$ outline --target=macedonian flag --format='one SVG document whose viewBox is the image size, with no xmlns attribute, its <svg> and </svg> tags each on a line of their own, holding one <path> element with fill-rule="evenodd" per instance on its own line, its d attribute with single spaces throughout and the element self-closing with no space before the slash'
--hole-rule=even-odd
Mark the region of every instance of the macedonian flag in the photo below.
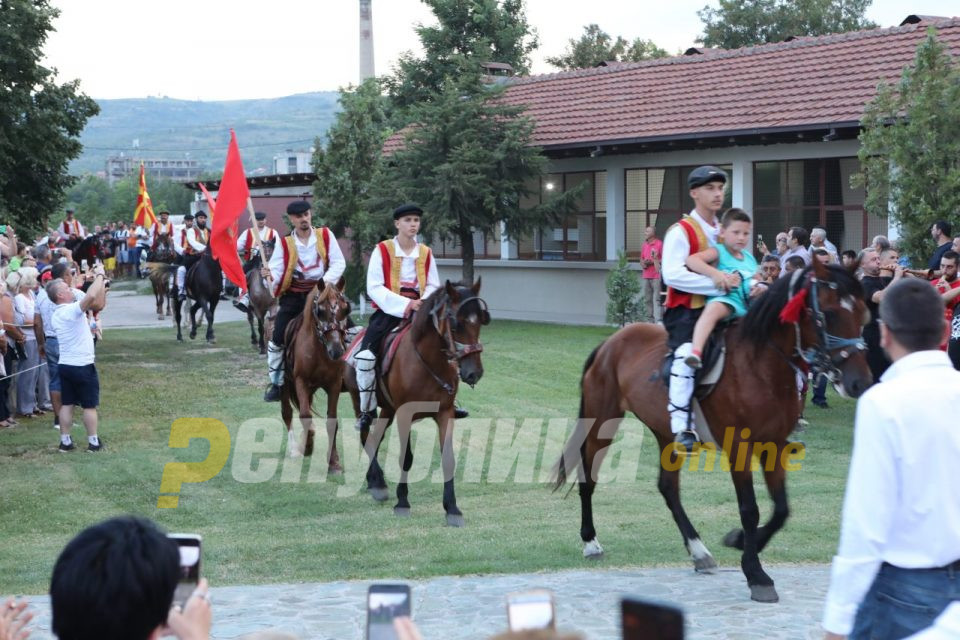
<svg viewBox="0 0 960 640">
<path fill-rule="evenodd" d="M 141 162 L 138 194 L 134 218 L 134 223 L 147 229 L 150 229 L 156 221 L 156 217 L 154 213 L 151 200 L 146 187 L 144 166 Z"/>
</svg>

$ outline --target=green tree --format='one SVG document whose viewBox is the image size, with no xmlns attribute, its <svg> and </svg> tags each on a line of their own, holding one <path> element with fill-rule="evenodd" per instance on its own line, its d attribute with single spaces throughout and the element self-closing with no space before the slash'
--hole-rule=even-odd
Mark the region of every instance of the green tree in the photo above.
<svg viewBox="0 0 960 640">
<path fill-rule="evenodd" d="M 632 43 L 620 36 L 614 40 L 596 24 L 591 24 L 584 27 L 584 32 L 579 40 L 570 39 L 566 50 L 563 55 L 545 58 L 548 63 L 561 69 L 567 70 L 596 67 L 601 63 L 607 61 L 634 62 L 649 59 L 666 57 L 668 53 L 649 40 L 635 39 Z"/>
<path fill-rule="evenodd" d="M 59 12 L 46 0 L 3 0 L 0 4 L 0 143 L 0 220 L 11 223 L 29 233 L 43 230 L 49 216 L 59 209 L 65 190 L 72 181 L 67 172 L 68 162 L 80 154 L 82 148 L 78 138 L 88 119 L 100 111 L 94 101 L 79 91 L 79 81 L 57 84 L 54 70 L 41 66 L 42 48 Z"/>
<path fill-rule="evenodd" d="M 121 220 L 128 222 L 132 220 L 139 188 L 139 175 L 133 175 L 123 178 L 110 187 L 106 180 L 88 174 L 77 181 L 65 191 L 66 205 L 75 209 L 77 218 L 88 228 Z M 182 182 L 159 179 L 151 180 L 148 176 L 147 185 L 155 212 L 165 209 L 174 214 L 181 214 L 189 211 L 190 203 L 193 198 L 193 192 L 187 189 Z M 60 219 L 54 219 L 52 223 L 57 223 Z"/>
<path fill-rule="evenodd" d="M 635 271 L 630 268 L 630 263 L 624 250 L 619 250 L 617 264 L 608 274 L 606 280 L 606 287 L 608 298 L 606 313 L 606 321 L 621 327 L 631 322 L 635 322 L 640 318 L 641 307 L 639 296 L 641 289 L 641 285 Z"/>
<path fill-rule="evenodd" d="M 457 77 L 464 62 L 474 66 L 487 62 L 508 63 L 518 75 L 528 73 L 530 66 L 530 53 L 538 47 L 538 35 L 529 27 L 524 10 L 524 0 L 423 0 L 431 9 L 438 20 L 438 26 L 417 25 L 416 31 L 424 51 L 424 59 L 419 59 L 409 52 L 400 55 L 394 74 L 383 79 L 394 109 L 394 121 L 402 124 L 410 121 L 405 115 L 412 105 L 430 100 L 444 89 L 445 85 Z"/>
<path fill-rule="evenodd" d="M 944 45 L 938 40 L 935 30 L 931 29 L 918 47 L 913 64 L 905 67 L 897 87 L 883 85 L 865 111 L 859 156 L 863 172 L 854 177 L 855 184 L 867 186 L 866 209 L 878 215 L 889 214 L 892 222 L 899 225 L 906 253 L 915 259 L 928 256 L 933 250 L 929 230 L 937 219 L 947 219 L 957 228 L 960 224 L 960 71 Z"/>
<path fill-rule="evenodd" d="M 788 36 L 815 36 L 874 28 L 878 26 L 864 17 L 873 0 L 719 0 L 719 8 L 707 6 L 697 12 L 704 26 L 704 32 L 698 39 L 704 46 L 731 49 L 785 40 Z"/>
<path fill-rule="evenodd" d="M 318 137 L 312 164 L 317 177 L 314 183 L 314 215 L 333 229 L 337 237 L 343 237 L 348 228 L 353 249 L 346 276 L 347 296 L 354 300 L 364 290 L 365 272 L 363 265 L 363 252 L 379 241 L 385 230 L 386 218 L 378 211 L 376 217 L 370 213 L 371 187 L 379 176 L 381 151 L 389 131 L 380 87 L 376 79 L 368 79 L 358 87 L 340 90 L 340 109 L 335 122 L 327 132 L 325 146 Z"/>
</svg>

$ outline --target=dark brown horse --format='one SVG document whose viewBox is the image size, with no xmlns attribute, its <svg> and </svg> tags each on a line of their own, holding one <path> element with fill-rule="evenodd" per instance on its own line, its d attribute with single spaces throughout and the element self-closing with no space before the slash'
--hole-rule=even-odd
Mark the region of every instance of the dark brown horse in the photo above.
<svg viewBox="0 0 960 640">
<path fill-rule="evenodd" d="M 163 234 L 158 239 L 157 248 L 148 252 L 146 271 L 150 280 L 155 298 L 158 319 L 164 319 L 164 300 L 166 300 L 166 316 L 170 316 L 172 312 L 172 302 L 168 293 L 171 287 L 176 268 L 173 264 L 176 255 L 172 238 L 168 234 Z"/>
<path fill-rule="evenodd" d="M 260 355 L 266 355 L 266 343 L 263 335 L 271 336 L 273 329 L 273 320 L 276 314 L 278 303 L 263 281 L 260 271 L 263 261 L 269 262 L 276 242 L 263 242 L 263 259 L 258 255 L 253 258 L 248 269 L 245 274 L 249 296 L 247 316 L 251 331 L 251 343 L 259 348 Z M 257 324 L 257 332 L 255 332 L 254 325 L 255 320 Z"/>
<path fill-rule="evenodd" d="M 723 374 L 713 391 L 699 402 L 714 439 L 728 456 L 743 528 L 728 532 L 723 544 L 742 550 L 741 564 L 754 600 L 771 603 L 779 600 L 772 579 L 763 571 L 758 554 L 785 522 L 789 512 L 785 484 L 787 439 L 801 411 L 796 374 L 808 364 L 833 376 L 840 391 L 857 398 L 873 383 L 859 336 L 867 315 L 859 282 L 843 269 L 815 264 L 773 284 L 768 292 L 753 301 L 746 316 L 726 331 L 726 361 Z M 586 362 L 581 383 L 580 419 L 557 467 L 557 489 L 577 469 L 582 514 L 581 533 L 586 557 L 602 555 L 593 521 L 592 498 L 600 465 L 626 411 L 631 411 L 653 432 L 659 446 L 661 465 L 658 486 L 676 522 L 697 571 L 713 572 L 717 565 L 681 506 L 679 487 L 679 468 L 683 461 L 674 454 L 666 387 L 657 374 L 667 353 L 665 330 L 653 324 L 632 324 L 620 330 L 595 349 Z M 757 454 L 774 507 L 771 519 L 759 528 L 759 510 L 753 489 L 752 456 Z M 782 322 L 779 315 L 790 300 L 798 313 L 796 322 Z"/>
<path fill-rule="evenodd" d="M 303 313 L 292 320 L 286 329 L 284 355 L 284 381 L 281 391 L 281 414 L 288 432 L 288 453 L 292 457 L 313 455 L 315 429 L 313 423 L 312 401 L 314 393 L 321 388 L 327 393 L 325 423 L 330 445 L 328 461 L 328 473 L 337 474 L 342 472 L 336 447 L 337 419 L 337 406 L 342 386 L 343 378 L 346 324 L 352 307 L 342 293 L 345 280 L 341 278 L 336 286 L 319 283 L 307 297 Z M 300 444 L 295 441 L 292 429 L 292 407 L 298 408 L 303 431 Z"/>
<path fill-rule="evenodd" d="M 190 267 L 186 275 L 185 285 L 187 297 L 194 302 L 190 305 L 189 314 L 191 324 L 190 339 L 195 339 L 199 325 L 196 316 L 197 311 L 201 309 L 207 323 L 206 340 L 209 344 L 216 344 L 213 326 L 215 311 L 223 289 L 222 278 L 222 271 L 218 260 L 213 258 L 209 245 L 202 253 L 200 260 Z M 177 330 L 177 340 L 182 342 L 181 324 L 182 320 L 182 305 L 178 296 L 174 301 L 174 317 Z M 175 286 L 171 291 L 175 296 Z"/>
<path fill-rule="evenodd" d="M 427 297 L 413 316 L 411 328 L 400 340 L 392 366 L 385 377 L 378 375 L 377 390 L 380 413 L 371 430 L 366 428 L 361 431 L 361 441 L 371 461 L 367 474 L 368 488 L 376 501 L 385 501 L 388 496 L 383 471 L 377 460 L 378 449 L 387 428 L 396 416 L 401 446 L 400 463 L 402 471 L 397 488 L 398 501 L 393 510 L 399 516 L 409 516 L 407 472 L 412 468 L 413 456 L 410 440 L 411 423 L 416 419 L 432 417 L 438 424 L 444 482 L 443 501 L 447 525 L 463 526 L 463 516 L 456 503 L 454 484 L 455 456 L 453 449 L 454 401 L 460 379 L 473 387 L 483 375 L 479 337 L 482 326 L 491 322 L 485 301 L 478 297 L 481 285 L 480 279 L 471 287 L 449 282 Z M 360 416 L 360 403 L 354 368 L 346 367 L 345 381 L 351 394 L 356 415 Z M 405 410 L 405 405 L 416 408 L 413 412 Z"/>
</svg>

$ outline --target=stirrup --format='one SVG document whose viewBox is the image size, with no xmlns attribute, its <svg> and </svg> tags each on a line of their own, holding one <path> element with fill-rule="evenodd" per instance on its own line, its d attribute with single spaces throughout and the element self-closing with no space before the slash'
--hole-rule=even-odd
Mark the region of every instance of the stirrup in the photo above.
<svg viewBox="0 0 960 640">
<path fill-rule="evenodd" d="M 696 431 L 691 428 L 677 433 L 674 439 L 673 448 L 675 453 L 680 456 L 691 455 L 700 443 L 700 438 Z"/>
<path fill-rule="evenodd" d="M 684 363 L 691 368 L 696 370 L 700 369 L 703 365 L 701 357 L 694 353 L 692 353 L 684 359 Z"/>
</svg>

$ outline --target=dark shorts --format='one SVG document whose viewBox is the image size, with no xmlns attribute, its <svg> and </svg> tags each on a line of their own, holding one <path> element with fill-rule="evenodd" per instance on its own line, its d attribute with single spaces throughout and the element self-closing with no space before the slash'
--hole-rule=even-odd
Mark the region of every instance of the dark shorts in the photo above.
<svg viewBox="0 0 960 640">
<path fill-rule="evenodd" d="M 58 364 L 59 358 L 59 349 L 58 338 L 47 336 L 45 339 L 45 349 L 47 366 L 49 377 L 49 390 L 56 392 L 61 391 L 61 383 Z"/>
<path fill-rule="evenodd" d="M 683 307 L 672 307 L 664 309 L 662 319 L 665 328 L 668 334 L 668 349 L 673 350 L 683 344 L 692 341 L 693 333 L 696 323 L 704 308 L 694 309 Z"/>
<path fill-rule="evenodd" d="M 61 393 L 61 405 L 79 405 L 85 409 L 97 408 L 99 404 L 99 381 L 97 371 L 94 364 L 82 366 L 76 366 L 60 364 L 58 368 L 60 377 Z"/>
</svg>

